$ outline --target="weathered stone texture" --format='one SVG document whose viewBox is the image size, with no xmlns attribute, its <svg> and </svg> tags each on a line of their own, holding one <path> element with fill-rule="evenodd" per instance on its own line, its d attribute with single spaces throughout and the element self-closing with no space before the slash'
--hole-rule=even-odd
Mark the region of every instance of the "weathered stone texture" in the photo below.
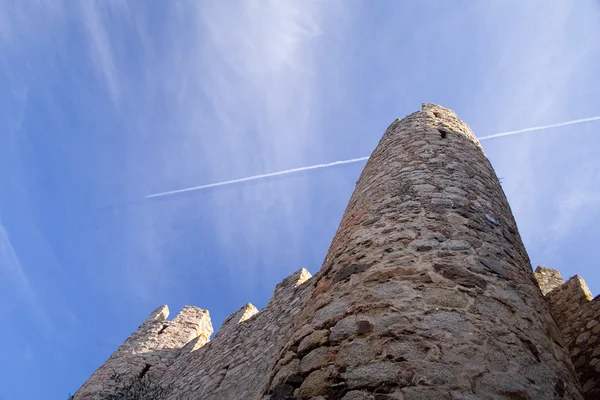
<svg viewBox="0 0 600 400">
<path fill-rule="evenodd" d="M 600 296 L 593 298 L 584 280 L 578 276 L 574 276 L 562 285 L 555 285 L 546 295 L 556 321 L 568 348 L 586 400 L 593 400 L 600 399 Z M 536 274 L 541 288 L 546 282 L 545 277 L 552 276 L 553 282 L 563 282 L 559 272 L 555 270 L 550 270 L 546 268 L 545 275 Z"/>
<path fill-rule="evenodd" d="M 137 346 L 123 345 L 79 390 L 75 399 L 103 400 L 94 394 L 114 391 L 109 372 L 116 366 L 133 378 L 151 364 L 159 385 L 170 388 L 168 400 L 269 400 L 302 399 L 306 400 L 515 399 L 583 399 L 563 337 L 539 288 L 505 196 L 493 169 L 470 128 L 450 110 L 426 103 L 421 110 L 391 124 L 365 166 L 319 273 L 312 279 L 306 270 L 301 270 L 279 283 L 269 304 L 260 313 L 249 303 L 226 319 L 215 338 L 207 344 L 199 329 L 168 348 L 180 347 L 158 366 L 140 354 L 152 354 L 164 319 L 159 308 L 134 336 Z M 545 292 L 556 285 L 556 277 L 550 271 L 537 271 Z M 597 353 L 594 349 L 588 364 L 598 368 Z M 594 345 L 591 334 L 575 340 Z M 585 332 L 598 333 L 598 325 L 590 324 Z M 150 349 L 146 352 L 134 350 L 136 346 Z M 589 347 L 578 346 L 588 354 Z"/>
<path fill-rule="evenodd" d="M 554 289 L 564 284 L 564 280 L 560 274 L 557 270 L 541 266 L 538 266 L 535 271 L 535 276 L 539 286 L 544 296 L 546 295 Z"/>
<path fill-rule="evenodd" d="M 349 398 L 422 399 L 581 399 L 578 385 L 560 336 L 555 341 L 549 333 L 549 326 L 555 326 L 550 311 L 539 290 L 509 206 L 495 173 L 472 132 L 451 110 L 426 103 L 422 110 L 391 124 L 365 166 L 319 274 L 313 278 L 315 287 L 313 297 L 294 321 L 294 330 L 307 333 L 289 338 L 282 350 L 267 393 L 272 399 L 293 398 Z M 295 388 L 293 397 L 283 397 L 278 394 L 283 386 Z M 298 364 L 304 368 L 286 368 Z"/>
<path fill-rule="evenodd" d="M 74 395 L 74 400 L 94 400 L 103 399 L 134 380 L 146 375 L 156 380 L 162 376 L 165 372 L 182 353 L 185 345 L 193 341 L 200 346 L 208 342 L 213 330 L 208 311 L 200 309 L 196 307 L 186 306 L 172 321 L 168 321 L 169 308 L 165 305 L 156 309 L 138 329 L 110 357 L 84 384 Z"/>
<path fill-rule="evenodd" d="M 312 286 L 307 281 L 311 276 L 305 269 L 301 269 L 277 285 L 273 296 L 267 306 L 259 312 L 249 303 L 226 319 L 213 340 L 206 345 L 192 352 L 184 354 L 176 361 L 159 382 L 160 386 L 171 387 L 168 398 L 175 400 L 201 399 L 206 400 L 237 399 L 261 399 L 261 394 L 267 387 L 271 372 L 276 362 L 284 340 L 291 335 L 291 321 L 311 297 Z"/>
</svg>

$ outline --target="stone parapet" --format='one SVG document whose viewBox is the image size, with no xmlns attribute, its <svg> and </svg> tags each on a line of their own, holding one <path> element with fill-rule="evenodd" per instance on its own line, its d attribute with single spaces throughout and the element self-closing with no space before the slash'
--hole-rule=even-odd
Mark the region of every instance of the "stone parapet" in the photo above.
<svg viewBox="0 0 600 400">
<path fill-rule="evenodd" d="M 209 344 L 179 358 L 176 362 L 159 381 L 159 385 L 170 388 L 167 400 L 185 400 L 198 399 L 209 400 L 240 399 L 261 399 L 262 392 L 266 390 L 273 367 L 279 355 L 285 338 L 293 334 L 291 330 L 293 318 L 305 305 L 310 298 L 313 289 L 308 271 L 301 269 L 282 281 L 276 288 L 273 296 L 266 307 L 259 312 L 249 303 L 226 319 L 216 336 Z"/>
<path fill-rule="evenodd" d="M 250 302 L 226 318 L 213 340 L 209 341 L 212 330 L 208 311 L 187 306 L 171 321 L 167 321 L 169 311 L 167 306 L 158 307 L 125 342 L 84 384 L 74 395 L 73 400 L 104 400 L 143 376 L 150 376 L 155 388 L 163 388 L 161 400 L 188 400 L 200 398 L 204 400 L 241 399 L 260 399 L 266 387 L 283 342 L 291 333 L 292 320 L 310 298 L 313 286 L 308 283 L 312 275 L 305 269 L 300 269 L 278 284 L 268 305 L 260 312 Z"/>
<path fill-rule="evenodd" d="M 554 289 L 562 285 L 564 282 L 563 278 L 557 270 L 549 268 L 542 266 L 538 266 L 535 271 L 535 276 L 539 286 L 544 296 L 550 292 Z"/>
<path fill-rule="evenodd" d="M 541 289 L 552 287 L 550 291 L 546 291 L 546 297 L 551 307 L 555 319 L 569 352 L 582 388 L 585 400 L 593 400 L 600 399 L 600 295 L 592 300 L 592 295 L 583 279 L 576 275 L 561 285 L 555 284 L 562 281 L 560 273 L 556 270 L 545 268 L 541 270 L 539 266 L 536 272 L 540 270 L 536 275 Z M 549 276 L 552 284 L 548 286 Z"/>
<path fill-rule="evenodd" d="M 152 312 L 148 318 L 142 324 L 81 387 L 73 396 L 73 400 L 103 400 L 135 380 L 146 376 L 155 380 L 162 376 L 181 354 L 183 346 L 194 340 L 198 348 L 208 341 L 213 329 L 208 311 L 187 305 L 172 321 L 168 321 L 169 309 L 165 304 Z"/>
<path fill-rule="evenodd" d="M 268 305 L 260 312 L 249 303 L 229 316 L 211 342 L 207 342 L 212 329 L 207 311 L 187 306 L 173 321 L 167 321 L 168 309 L 163 305 L 100 367 L 75 395 L 75 400 L 102 400 L 117 387 L 111 374 L 118 372 L 130 380 L 151 373 L 159 388 L 168 388 L 160 400 L 353 400 L 362 399 L 409 400 L 548 399 L 583 400 L 577 376 L 581 378 L 586 399 L 596 398 L 600 352 L 598 348 L 598 300 L 592 300 L 578 276 L 561 285 L 560 274 L 538 267 L 535 277 L 501 184 L 473 132 L 452 110 L 433 104 L 423 104 L 422 110 L 391 123 L 362 172 L 322 266 L 315 278 L 302 268 L 278 284 Z M 537 276 L 546 298 L 537 286 Z"/>
</svg>

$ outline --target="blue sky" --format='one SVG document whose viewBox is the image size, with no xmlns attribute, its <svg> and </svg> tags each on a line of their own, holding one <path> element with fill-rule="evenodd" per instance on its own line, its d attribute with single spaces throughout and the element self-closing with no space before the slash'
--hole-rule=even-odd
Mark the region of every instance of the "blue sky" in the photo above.
<svg viewBox="0 0 600 400">
<path fill-rule="evenodd" d="M 600 115 L 600 3 L 596 1 L 366 1 L 97 1 L 5 0 L 0 7 L 0 298 L 4 312 L 0 338 L 6 346 L 0 366 L 0 399 L 66 399 L 158 305 L 168 303 L 174 315 L 186 303 L 209 309 L 215 326 L 247 301 L 263 308 L 277 282 L 300 267 L 317 272 L 364 163 L 357 163 L 167 197 L 144 199 L 149 194 L 236 178 L 369 155 L 390 122 L 418 110 L 423 102 L 438 103 L 455 110 L 479 136 Z M 599 253 L 600 199 L 600 122 L 589 123 L 486 141 L 484 147 L 502 181 L 534 266 L 540 264 L 559 269 L 566 278 L 577 273 L 585 278 L 594 294 L 600 293 Z"/>
</svg>

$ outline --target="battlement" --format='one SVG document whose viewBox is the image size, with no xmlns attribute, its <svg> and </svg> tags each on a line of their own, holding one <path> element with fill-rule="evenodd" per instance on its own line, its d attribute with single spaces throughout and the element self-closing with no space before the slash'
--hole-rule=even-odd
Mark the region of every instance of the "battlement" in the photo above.
<svg viewBox="0 0 600 400">
<path fill-rule="evenodd" d="M 140 326 L 81 387 L 74 395 L 74 399 L 81 400 L 102 399 L 135 379 L 148 375 L 154 379 L 163 375 L 165 370 L 172 365 L 179 356 L 187 343 L 194 340 L 197 348 L 208 342 L 213 329 L 208 311 L 196 307 L 186 306 L 179 312 L 173 320 L 168 321 L 169 311 L 168 306 L 164 305 L 155 309 Z"/>
<path fill-rule="evenodd" d="M 535 271 L 535 276 L 543 295 L 546 295 L 554 289 L 564 284 L 564 280 L 558 271 L 554 269 L 549 268 L 542 266 L 538 266 Z"/>
<path fill-rule="evenodd" d="M 303 268 L 278 283 L 267 306 L 259 311 L 249 303 L 230 315 L 212 341 L 208 341 L 210 319 L 204 309 L 186 309 L 182 317 L 167 323 L 168 308 L 159 307 L 130 339 L 84 384 L 74 399 L 105 400 L 101 395 L 116 389 L 109 372 L 118 368 L 133 377 L 153 373 L 159 386 L 169 388 L 164 400 L 289 400 L 331 399 L 346 400 L 374 398 L 399 399 L 549 399 L 582 400 L 580 389 L 571 358 L 575 363 L 588 400 L 595 397 L 598 381 L 594 372 L 600 366 L 597 342 L 599 313 L 597 300 L 590 300 L 579 277 L 561 285 L 553 271 L 539 269 L 537 275 L 542 279 L 546 298 L 540 292 L 508 202 L 495 173 L 471 129 L 450 110 L 437 105 L 423 104 L 422 109 L 390 124 L 362 172 L 322 266 L 315 279 Z"/>
<path fill-rule="evenodd" d="M 293 317 L 309 299 L 312 287 L 306 284 L 312 276 L 308 271 L 302 268 L 284 279 L 276 286 L 272 297 L 266 307 L 260 311 L 249 302 L 227 317 L 212 340 L 208 340 L 213 331 L 208 310 L 187 306 L 172 320 L 168 322 L 169 308 L 165 305 L 158 307 L 125 342 L 86 382 L 75 394 L 74 400 L 99 400 L 136 378 L 146 374 L 164 386 L 172 387 L 178 398 L 189 399 L 201 394 L 203 399 L 222 399 L 222 392 L 239 391 L 241 397 L 230 398 L 247 398 L 245 393 L 263 389 L 269 376 L 268 369 L 278 355 L 280 348 L 277 344 L 287 333 L 291 327 Z M 202 377 L 194 384 L 182 377 L 198 375 Z M 240 381 L 247 382 L 249 386 L 238 385 Z"/>
<path fill-rule="evenodd" d="M 160 380 L 160 385 L 172 387 L 171 399 L 193 399 L 200 398 L 204 400 L 239 399 L 261 399 L 256 395 L 267 389 L 271 369 L 281 351 L 284 339 L 292 333 L 294 316 L 298 314 L 310 299 L 314 287 L 310 283 L 311 274 L 305 269 L 300 269 L 286 278 L 277 285 L 273 295 L 266 307 L 259 311 L 251 304 L 247 304 L 226 318 L 213 340 L 207 345 L 181 356 Z"/>
<path fill-rule="evenodd" d="M 565 283 L 560 273 L 556 270 L 539 266 L 536 270 L 536 277 L 540 287 L 551 307 L 553 315 L 568 349 L 582 388 L 585 399 L 600 399 L 600 296 L 593 299 L 588 287 L 584 280 L 576 274 Z"/>
</svg>

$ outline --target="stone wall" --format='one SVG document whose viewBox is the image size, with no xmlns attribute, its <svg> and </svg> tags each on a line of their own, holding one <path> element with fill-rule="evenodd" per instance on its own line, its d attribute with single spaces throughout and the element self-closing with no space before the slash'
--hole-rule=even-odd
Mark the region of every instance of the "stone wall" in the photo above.
<svg viewBox="0 0 600 400">
<path fill-rule="evenodd" d="M 186 306 L 172 321 L 168 321 L 169 308 L 165 305 L 156 309 L 138 329 L 110 357 L 82 386 L 74 395 L 74 400 L 97 400 L 105 398 L 136 379 L 147 376 L 157 381 L 182 353 L 184 346 L 192 341 L 200 346 L 207 342 L 213 330 L 208 311 L 194 307 Z"/>
<path fill-rule="evenodd" d="M 260 312 L 249 303 L 227 318 L 213 340 L 206 343 L 212 329 L 207 311 L 186 307 L 187 323 L 166 322 L 165 308 L 159 308 L 77 392 L 74 399 L 103 400 L 118 387 L 110 375 L 116 371 L 131 379 L 151 373 L 158 385 L 169 388 L 167 400 L 274 400 L 297 399 L 313 400 L 518 399 L 583 399 L 563 338 L 539 289 L 503 190 L 475 135 L 451 110 L 425 103 L 422 110 L 391 124 L 363 170 L 319 274 L 311 278 L 306 270 L 300 270 L 280 283 L 268 305 Z M 550 272 L 547 286 L 556 286 Z M 175 334 L 176 323 L 182 333 Z"/>
<path fill-rule="evenodd" d="M 558 271 L 538 266 L 535 272 L 541 287 L 545 286 L 550 290 L 546 292 L 546 297 L 551 306 L 556 321 L 568 348 L 586 400 L 595 400 L 600 399 L 600 295 L 593 299 L 591 294 L 584 280 L 578 276 L 574 276 L 564 283 Z"/>
<path fill-rule="evenodd" d="M 548 268 L 542 266 L 538 266 L 535 271 L 535 276 L 539 286 L 544 296 L 546 295 L 554 289 L 562 285 L 564 281 L 562 277 L 558 271 L 554 269 Z"/>
<path fill-rule="evenodd" d="M 260 312 L 250 303 L 226 318 L 214 338 L 209 342 L 209 338 L 213 330 L 208 311 L 188 306 L 172 321 L 167 321 L 169 311 L 167 306 L 158 307 L 147 319 L 84 384 L 73 396 L 73 400 L 103 400 L 142 376 L 149 376 L 153 386 L 168 389 L 164 400 L 260 399 L 268 383 L 269 378 L 285 337 L 289 335 L 293 317 L 311 297 L 312 285 L 307 283 L 311 277 L 307 270 L 301 269 L 278 284 L 268 305 Z"/>
<path fill-rule="evenodd" d="M 425 104 L 422 110 L 391 124 L 364 168 L 319 274 L 315 278 L 315 291 L 311 300 L 294 321 L 294 335 L 287 340 L 265 394 L 272 399 L 404 399 L 581 399 L 572 366 L 548 307 L 538 287 L 508 203 L 496 175 L 471 130 L 447 108 Z"/>
<path fill-rule="evenodd" d="M 195 351 L 185 354 L 174 364 L 160 381 L 160 385 L 172 387 L 167 400 L 185 400 L 194 399 L 211 400 L 240 399 L 249 400 L 262 398 L 261 393 L 266 390 L 271 372 L 286 338 L 292 334 L 291 330 L 293 317 L 299 312 L 310 298 L 313 287 L 308 280 L 311 276 L 305 269 L 301 269 L 279 284 L 267 306 L 258 313 L 253 305 L 248 304 L 228 318 L 210 343 Z"/>
</svg>

